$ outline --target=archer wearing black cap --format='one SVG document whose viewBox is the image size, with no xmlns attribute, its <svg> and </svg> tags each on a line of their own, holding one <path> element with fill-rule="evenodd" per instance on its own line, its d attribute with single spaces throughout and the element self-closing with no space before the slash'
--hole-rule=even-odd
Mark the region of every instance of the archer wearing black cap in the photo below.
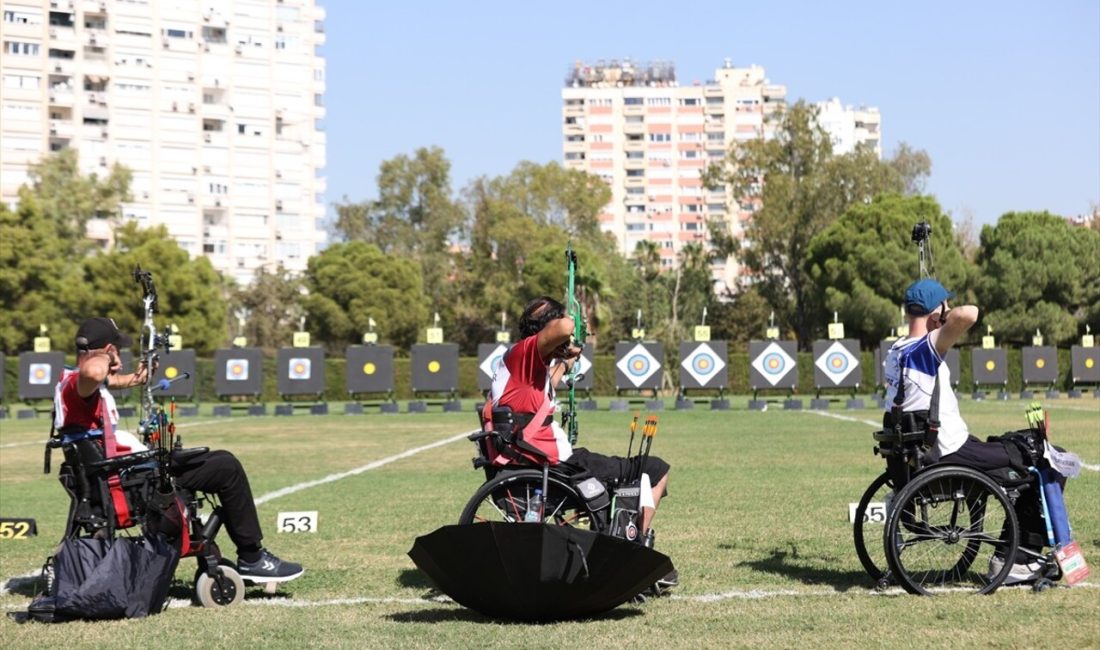
<svg viewBox="0 0 1100 650">
<path fill-rule="evenodd" d="M 121 366 L 120 349 L 131 346 L 132 341 L 111 318 L 95 317 L 83 322 L 76 335 L 77 369 L 64 373 L 55 390 L 55 425 L 58 430 L 82 431 L 101 440 L 111 436 L 118 451 L 128 453 L 144 450 L 144 445 L 128 432 L 117 430 L 118 414 L 113 397 L 107 388 L 127 388 L 147 383 L 150 371 L 142 363 L 134 374 L 120 374 Z M 214 450 L 191 456 L 181 465 L 173 465 L 171 469 L 176 485 L 192 491 L 200 491 L 217 495 L 223 508 L 226 530 L 237 548 L 239 575 L 256 583 L 291 581 L 303 574 L 302 565 L 282 560 L 261 545 L 262 533 L 248 478 L 239 460 L 230 451 Z"/>
</svg>

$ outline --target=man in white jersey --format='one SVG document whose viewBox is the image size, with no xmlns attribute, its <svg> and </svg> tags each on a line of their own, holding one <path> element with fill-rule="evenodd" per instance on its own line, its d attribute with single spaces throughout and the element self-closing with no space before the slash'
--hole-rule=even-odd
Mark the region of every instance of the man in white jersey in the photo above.
<svg viewBox="0 0 1100 650">
<path fill-rule="evenodd" d="M 961 464 L 983 470 L 1012 467 L 1012 462 L 1003 444 L 999 442 L 983 442 L 971 435 L 960 414 L 957 400 L 951 386 L 950 370 L 945 358 L 952 346 L 964 336 L 977 321 L 979 309 L 972 305 L 949 308 L 947 301 L 955 296 L 934 279 L 922 279 L 907 287 L 904 301 L 909 330 L 908 335 L 895 342 L 889 351 L 884 366 L 887 389 L 884 405 L 888 413 L 895 407 L 899 388 L 902 392 L 901 412 L 908 413 L 930 410 L 938 381 L 938 413 L 939 427 L 935 448 L 930 451 L 930 457 L 937 462 Z M 1010 584 L 1038 579 L 1039 565 L 1016 564 L 1004 584 Z M 1017 509 L 1022 526 L 1032 527 L 1036 525 L 1034 512 L 1024 512 L 1019 503 Z M 934 420 L 937 414 L 932 412 L 927 418 Z"/>
</svg>

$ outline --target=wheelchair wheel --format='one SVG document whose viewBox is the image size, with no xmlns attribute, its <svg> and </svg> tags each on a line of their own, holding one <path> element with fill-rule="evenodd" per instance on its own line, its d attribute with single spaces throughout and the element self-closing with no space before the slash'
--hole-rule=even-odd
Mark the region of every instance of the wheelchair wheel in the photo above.
<svg viewBox="0 0 1100 650">
<path fill-rule="evenodd" d="M 884 525 L 887 515 L 885 511 L 874 510 L 868 514 L 869 504 L 884 502 L 893 489 L 893 482 L 888 473 L 884 472 L 871 483 L 862 496 L 858 504 L 853 525 L 853 535 L 856 552 L 862 565 L 870 577 L 877 583 L 887 575 L 888 567 L 885 551 L 881 543 L 882 534 L 879 528 Z"/>
<path fill-rule="evenodd" d="M 220 564 L 217 570 L 218 575 L 213 578 L 203 571 L 196 572 L 195 590 L 198 601 L 204 607 L 224 607 L 240 603 L 244 597 L 245 587 L 242 578 L 233 566 L 228 564 Z"/>
<path fill-rule="evenodd" d="M 1003 581 L 1012 567 L 1012 561 L 991 563 L 992 558 L 1014 558 L 1018 541 L 1018 525 L 1013 506 L 1003 490 L 982 472 L 960 466 L 942 466 L 920 473 L 896 496 L 884 530 L 884 545 L 889 567 L 894 577 L 908 593 L 923 595 L 949 591 L 969 591 L 982 594 L 994 591 Z"/>
<path fill-rule="evenodd" d="M 542 471 L 532 469 L 500 473 L 478 489 L 462 511 L 458 523 L 463 524 L 497 521 L 502 522 L 523 522 L 536 489 L 542 490 Z M 599 530 L 599 520 L 595 513 L 589 511 L 584 501 L 571 485 L 551 475 L 549 479 L 547 493 L 544 497 L 543 512 L 543 523 Z"/>
</svg>

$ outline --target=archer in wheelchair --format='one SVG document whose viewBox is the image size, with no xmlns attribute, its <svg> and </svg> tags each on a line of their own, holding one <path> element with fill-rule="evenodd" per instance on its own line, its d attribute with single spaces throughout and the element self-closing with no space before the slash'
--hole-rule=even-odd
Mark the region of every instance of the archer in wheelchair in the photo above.
<svg viewBox="0 0 1100 650">
<path fill-rule="evenodd" d="M 119 349 L 131 345 L 132 341 L 110 318 L 90 318 L 83 323 L 76 334 L 77 368 L 65 371 L 56 388 L 54 427 L 47 445 L 45 470 L 49 474 L 49 451 L 60 447 L 65 457 L 58 475 L 71 500 L 64 540 L 85 536 L 112 541 L 117 533 L 138 527 L 145 534 L 161 533 L 177 548 L 180 557 L 194 556 L 199 561 L 194 583 L 199 602 L 207 607 L 229 605 L 243 599 L 245 582 L 264 585 L 270 591 L 275 584 L 299 577 L 304 571 L 299 564 L 283 561 L 261 545 L 262 534 L 247 475 L 234 454 L 202 448 L 184 448 L 167 413 L 154 402 L 148 380 L 156 365 L 156 346 L 168 338 L 153 331 L 148 298 L 152 283 L 146 286 L 147 324 L 150 330 L 149 345 L 135 374 L 122 374 Z M 118 414 L 110 388 L 125 388 L 143 386 L 142 442 L 127 431 L 117 430 Z M 223 523 L 237 551 L 237 564 L 223 557 L 215 539 Z M 213 510 L 204 521 L 199 514 L 202 507 L 209 504 Z"/>
<path fill-rule="evenodd" d="M 473 466 L 485 470 L 486 480 L 465 507 L 458 523 L 488 521 L 541 522 L 583 527 L 653 546 L 652 519 L 668 483 L 669 464 L 648 452 L 657 427 L 655 417 L 645 422 L 637 454 L 629 457 L 607 456 L 576 446 L 553 416 L 560 410 L 564 421 L 575 421 L 575 413 L 558 405 L 553 388 L 581 354 L 574 335 L 576 324 L 560 302 L 548 297 L 541 297 L 528 303 L 519 322 L 521 340 L 505 353 L 480 416 L 482 430 L 469 438 L 478 444 L 480 453 Z M 658 582 L 653 591 L 659 595 L 679 582 L 675 571 Z M 631 426 L 631 449 L 637 424 L 637 415 Z"/>
<path fill-rule="evenodd" d="M 937 281 L 927 277 L 910 285 L 904 295 L 909 334 L 893 344 L 884 363 L 887 386 L 883 430 L 875 433 L 876 453 L 884 458 L 888 469 L 869 486 L 858 506 L 854 526 L 856 549 L 862 564 L 881 589 L 895 582 L 911 593 L 926 594 L 941 590 L 969 590 L 988 594 L 1003 584 L 1032 583 L 1039 591 L 1066 573 L 1071 583 L 1083 578 L 1080 569 L 1088 570 L 1070 535 L 1062 494 L 1065 476 L 1075 476 L 1080 464 L 1076 457 L 1048 444 L 1041 406 L 1034 405 L 1028 415 L 1030 428 L 981 441 L 969 433 L 952 389 L 946 356 L 951 347 L 967 333 L 979 317 L 977 306 L 948 307 L 952 295 Z M 886 519 L 881 554 L 865 538 L 864 516 L 870 503 L 879 499 L 886 502 Z"/>
</svg>

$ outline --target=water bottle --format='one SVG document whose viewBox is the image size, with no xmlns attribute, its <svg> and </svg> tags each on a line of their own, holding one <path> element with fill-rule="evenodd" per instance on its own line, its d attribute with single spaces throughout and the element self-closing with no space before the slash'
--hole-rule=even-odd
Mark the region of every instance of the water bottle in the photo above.
<svg viewBox="0 0 1100 650">
<path fill-rule="evenodd" d="M 543 508 L 542 489 L 535 489 L 533 497 L 529 499 L 528 506 L 524 516 L 524 521 L 532 523 L 541 523 L 542 518 L 541 513 Z"/>
</svg>

